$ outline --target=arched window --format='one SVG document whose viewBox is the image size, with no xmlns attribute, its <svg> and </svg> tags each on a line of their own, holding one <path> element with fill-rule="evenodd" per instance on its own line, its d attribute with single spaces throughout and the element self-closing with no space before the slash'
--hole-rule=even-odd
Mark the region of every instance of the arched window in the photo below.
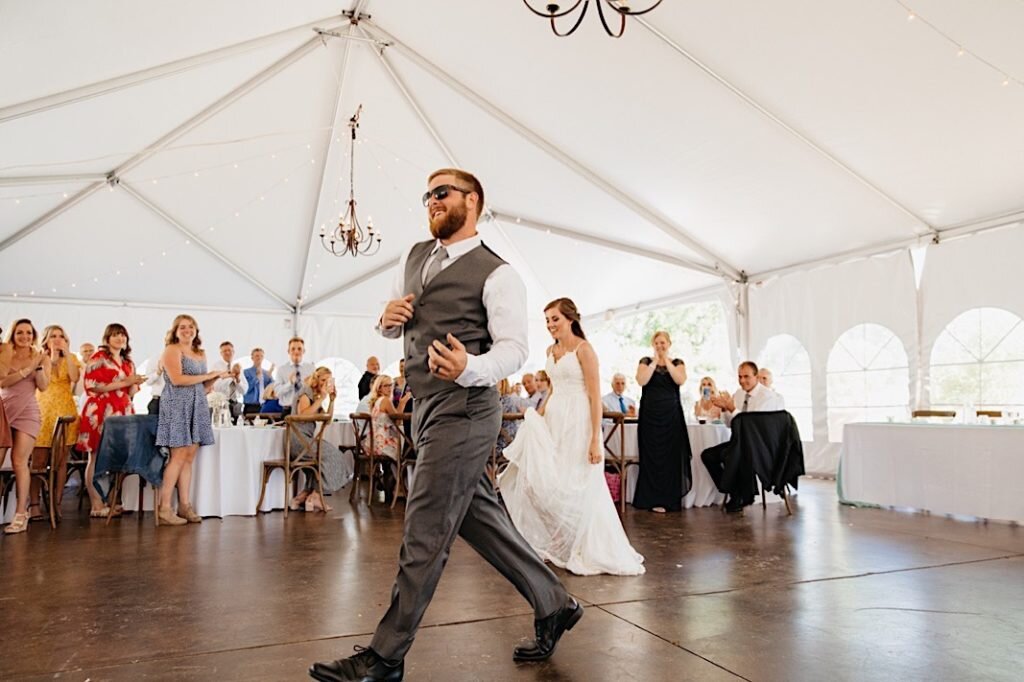
<svg viewBox="0 0 1024 682">
<path fill-rule="evenodd" d="M 345 358 L 332 357 L 324 359 L 317 363 L 317 367 L 326 367 L 331 370 L 335 383 L 337 394 L 334 406 L 334 417 L 348 419 L 349 415 L 355 411 L 358 404 L 358 382 L 362 375 L 362 371 Z"/>
<path fill-rule="evenodd" d="M 759 356 L 757 365 L 770 369 L 774 378 L 773 389 L 784 397 L 786 408 L 796 419 L 803 441 L 813 441 L 813 415 L 811 390 L 811 365 L 808 352 L 798 339 L 788 334 L 781 334 L 769 338 Z"/>
<path fill-rule="evenodd" d="M 976 308 L 965 312 L 954 319 L 937 338 L 931 353 L 930 364 L 930 394 L 932 407 L 958 408 L 965 403 L 971 403 L 978 408 L 1018 410 L 1024 403 L 1024 320 L 1009 311 L 997 308 Z"/>
<path fill-rule="evenodd" d="M 866 323 L 850 328 L 839 337 L 829 355 L 827 366 L 827 396 L 829 441 L 842 442 L 843 426 L 847 423 L 865 421 L 884 421 L 889 418 L 906 419 L 909 415 L 909 374 L 907 354 L 901 341 L 892 331 L 881 325 Z"/>
</svg>

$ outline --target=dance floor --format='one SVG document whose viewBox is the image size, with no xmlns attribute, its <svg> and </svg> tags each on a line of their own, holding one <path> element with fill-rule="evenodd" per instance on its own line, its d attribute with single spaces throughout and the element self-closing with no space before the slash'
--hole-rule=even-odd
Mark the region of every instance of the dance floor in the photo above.
<svg viewBox="0 0 1024 682">
<path fill-rule="evenodd" d="M 1024 664 L 1024 531 L 1020 527 L 890 511 L 839 507 L 832 482 L 806 480 L 796 500 L 795 517 L 787 518 L 781 504 L 750 507 L 742 517 L 726 516 L 713 507 L 666 515 L 628 511 L 624 522 L 636 548 L 647 557 L 648 573 L 641 577 L 577 577 L 561 574 L 570 590 L 585 606 L 585 615 L 547 664 L 517 665 L 510 659 L 513 646 L 532 631 L 532 614 L 517 592 L 459 540 L 407 663 L 407 680 L 965 680 L 1020 680 Z M 388 600 L 402 528 L 402 509 L 350 507 L 346 491 L 334 496 L 332 514 L 273 513 L 254 518 L 207 519 L 201 526 L 155 529 L 148 513 L 142 523 L 130 515 L 107 526 L 66 504 L 65 520 L 55 532 L 37 523 L 24 535 L 0 538 L 0 680 L 303 680 L 310 661 L 347 655 L 355 644 L 365 644 Z"/>
</svg>

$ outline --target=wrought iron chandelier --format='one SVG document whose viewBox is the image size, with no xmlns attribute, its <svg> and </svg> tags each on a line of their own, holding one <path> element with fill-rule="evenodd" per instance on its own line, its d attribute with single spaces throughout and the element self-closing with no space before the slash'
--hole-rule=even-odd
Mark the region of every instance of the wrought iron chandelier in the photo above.
<svg viewBox="0 0 1024 682">
<path fill-rule="evenodd" d="M 322 246 L 334 256 L 350 255 L 354 257 L 360 255 L 374 255 L 380 248 L 382 238 L 380 232 L 373 227 L 372 218 L 368 219 L 365 229 L 361 226 L 356 213 L 356 201 L 354 195 L 354 151 L 362 106 L 361 103 L 353 116 L 349 119 L 350 137 L 350 191 L 346 210 L 340 216 L 337 224 L 329 233 L 325 228 L 321 228 L 320 235 Z"/>
<path fill-rule="evenodd" d="M 567 9 L 563 10 L 561 5 L 557 3 L 547 3 L 543 12 L 535 9 L 528 0 L 523 0 L 525 5 L 536 15 L 549 19 L 552 30 L 558 37 L 565 37 L 574 33 L 583 21 L 592 0 L 577 0 Z M 646 9 L 638 10 L 631 9 L 629 0 L 594 0 L 602 24 L 607 34 L 615 39 L 624 35 L 626 16 L 639 16 L 649 12 L 661 4 L 662 0 L 657 0 Z M 559 32 L 555 20 L 569 15 L 576 11 L 582 4 L 582 8 L 572 27 L 566 32 Z M 606 5 L 608 11 L 613 12 L 619 16 L 619 25 L 617 33 L 613 31 L 606 16 Z"/>
</svg>

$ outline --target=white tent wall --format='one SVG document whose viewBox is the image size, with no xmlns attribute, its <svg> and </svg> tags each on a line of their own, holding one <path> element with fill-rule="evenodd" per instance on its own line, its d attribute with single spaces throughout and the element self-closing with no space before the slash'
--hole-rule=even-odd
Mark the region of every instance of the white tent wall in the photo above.
<svg viewBox="0 0 1024 682">
<path fill-rule="evenodd" d="M 967 310 L 980 307 L 1002 308 L 1024 318 L 1024 301 L 1020 281 L 1021 256 L 1024 252 L 1024 225 L 1016 225 L 930 246 L 927 252 L 921 286 L 921 314 L 922 406 L 930 405 L 928 370 L 932 349 L 936 340 L 946 326 L 956 317 Z"/>
<path fill-rule="evenodd" d="M 771 336 L 789 333 L 803 344 L 811 358 L 814 441 L 805 445 L 805 462 L 808 473 L 835 474 L 838 465 L 839 443 L 829 443 L 826 370 L 830 351 L 841 334 L 858 323 L 877 323 L 893 331 L 903 344 L 910 362 L 909 393 L 914 396 L 917 377 L 916 362 L 918 343 L 917 317 L 912 313 L 918 307 L 912 262 L 908 250 L 891 255 L 875 257 L 785 276 L 749 287 L 750 326 L 751 330 L 750 356 L 755 358 Z"/>
</svg>

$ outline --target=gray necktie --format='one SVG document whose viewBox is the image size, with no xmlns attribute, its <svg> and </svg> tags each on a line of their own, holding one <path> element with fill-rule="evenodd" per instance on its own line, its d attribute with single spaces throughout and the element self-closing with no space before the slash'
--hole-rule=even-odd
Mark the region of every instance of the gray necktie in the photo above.
<svg viewBox="0 0 1024 682">
<path fill-rule="evenodd" d="M 741 412 L 746 412 L 748 409 L 749 402 L 751 397 L 751 393 L 746 393 L 746 395 L 742 408 Z"/>
<path fill-rule="evenodd" d="M 442 269 L 442 262 L 447 259 L 448 255 L 446 248 L 441 245 L 435 254 L 433 259 L 427 269 L 423 284 L 426 286 Z"/>
</svg>

